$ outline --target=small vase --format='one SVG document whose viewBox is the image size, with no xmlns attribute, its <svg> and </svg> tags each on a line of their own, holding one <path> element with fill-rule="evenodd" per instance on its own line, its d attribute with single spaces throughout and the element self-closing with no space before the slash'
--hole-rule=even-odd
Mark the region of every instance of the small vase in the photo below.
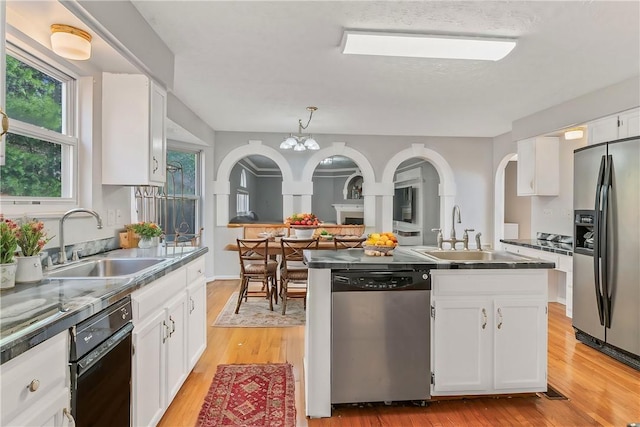
<svg viewBox="0 0 640 427">
<path fill-rule="evenodd" d="M 16 256 L 17 266 L 15 281 L 17 283 L 30 283 L 42 280 L 43 274 L 40 256 L 38 254 L 33 256 Z"/>
<path fill-rule="evenodd" d="M 0 289 L 7 289 L 15 287 L 15 279 L 17 266 L 17 262 L 13 261 L 12 263 L 0 264 Z"/>
<path fill-rule="evenodd" d="M 142 237 L 138 243 L 138 248 L 145 249 L 150 248 L 155 245 L 153 245 L 153 239 L 149 237 Z"/>
</svg>

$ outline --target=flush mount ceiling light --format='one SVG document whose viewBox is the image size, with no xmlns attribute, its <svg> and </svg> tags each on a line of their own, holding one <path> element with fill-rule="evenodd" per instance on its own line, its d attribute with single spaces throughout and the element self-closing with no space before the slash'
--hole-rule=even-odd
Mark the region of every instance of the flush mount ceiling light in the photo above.
<svg viewBox="0 0 640 427">
<path fill-rule="evenodd" d="M 307 109 L 310 113 L 310 115 L 307 124 L 303 126 L 300 118 L 299 121 L 299 126 L 298 135 L 290 134 L 280 145 L 280 149 L 293 149 L 294 151 L 319 150 L 319 145 L 311 135 L 303 135 L 301 130 L 306 130 L 309 125 L 312 118 L 313 114 L 318 108 L 310 105 Z"/>
<path fill-rule="evenodd" d="M 451 36 L 402 33 L 372 32 L 345 30 L 342 43 L 343 54 L 390 56 L 430 58 L 480 60 L 488 60 L 497 61 L 509 54 L 516 44 L 516 40 L 507 38 L 494 38 Z"/>
<path fill-rule="evenodd" d="M 92 36 L 87 32 L 78 28 L 63 24 L 53 24 L 51 27 L 51 42 L 52 50 L 57 54 L 62 57 L 73 60 L 86 60 L 90 58 L 91 54 L 91 44 Z"/>
<path fill-rule="evenodd" d="M 583 129 L 579 128 L 575 128 L 577 129 L 571 129 L 564 132 L 564 136 L 565 140 L 572 140 L 579 139 L 583 138 L 584 134 L 584 133 Z"/>
</svg>

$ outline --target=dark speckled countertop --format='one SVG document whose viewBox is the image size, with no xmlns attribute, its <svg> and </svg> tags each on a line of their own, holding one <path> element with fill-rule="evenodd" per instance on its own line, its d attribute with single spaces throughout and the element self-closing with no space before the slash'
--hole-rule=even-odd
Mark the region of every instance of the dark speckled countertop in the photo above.
<svg viewBox="0 0 640 427">
<path fill-rule="evenodd" d="M 500 239 L 502 243 L 531 248 L 548 252 L 559 253 L 557 254 L 572 256 L 573 254 L 573 244 L 571 243 L 556 242 L 552 241 L 537 239 Z"/>
<path fill-rule="evenodd" d="M 477 261 L 456 261 L 434 260 L 426 256 L 419 255 L 415 250 L 432 250 L 437 249 L 432 247 L 412 247 L 407 246 L 396 248 L 392 256 L 366 256 L 363 249 L 329 250 L 323 250 L 305 251 L 305 257 L 309 268 L 332 269 L 375 270 L 409 270 L 415 268 L 446 269 L 533 269 L 542 268 L 551 269 L 555 268 L 555 263 L 532 258 L 524 257 L 517 261 L 511 260 Z M 506 253 L 506 259 L 511 255 Z"/>
<path fill-rule="evenodd" d="M 13 289 L 3 290 L 0 294 L 0 363 L 4 363 L 40 343 L 77 324 L 142 287 L 198 258 L 207 252 L 209 248 L 177 247 L 159 247 L 148 249 L 124 249 L 108 252 L 91 258 L 103 257 L 120 258 L 144 258 L 153 257 L 164 258 L 163 262 L 143 271 L 141 275 L 130 278 L 108 279 L 57 279 L 45 277 L 41 282 L 34 284 L 17 284 Z"/>
</svg>

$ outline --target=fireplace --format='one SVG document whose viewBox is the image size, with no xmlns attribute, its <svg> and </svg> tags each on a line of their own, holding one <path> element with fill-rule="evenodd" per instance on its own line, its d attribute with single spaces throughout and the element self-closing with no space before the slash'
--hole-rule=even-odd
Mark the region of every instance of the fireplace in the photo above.
<svg viewBox="0 0 640 427">
<path fill-rule="evenodd" d="M 364 204 L 335 204 L 331 206 L 333 206 L 336 211 L 336 223 L 340 225 L 347 224 L 362 225 L 364 218 Z M 348 218 L 351 222 L 346 222 Z M 358 220 L 361 222 L 352 222 Z"/>
</svg>

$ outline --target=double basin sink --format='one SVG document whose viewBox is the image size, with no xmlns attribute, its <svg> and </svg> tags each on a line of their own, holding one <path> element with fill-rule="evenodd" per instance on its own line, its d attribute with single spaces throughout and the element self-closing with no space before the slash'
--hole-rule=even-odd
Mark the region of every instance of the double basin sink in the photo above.
<svg viewBox="0 0 640 427">
<path fill-rule="evenodd" d="M 465 262 L 499 263 L 512 262 L 528 262 L 532 260 L 527 257 L 512 254 L 507 252 L 501 251 L 475 250 L 440 250 L 436 249 L 432 250 L 422 249 L 413 249 L 420 254 L 429 257 L 438 261 Z"/>
<path fill-rule="evenodd" d="M 89 279 L 112 278 L 123 278 L 132 277 L 138 275 L 155 266 L 166 261 L 166 258 L 88 258 L 68 265 L 59 267 L 47 273 L 47 278 L 58 279 L 78 279 L 85 278 Z"/>
</svg>

